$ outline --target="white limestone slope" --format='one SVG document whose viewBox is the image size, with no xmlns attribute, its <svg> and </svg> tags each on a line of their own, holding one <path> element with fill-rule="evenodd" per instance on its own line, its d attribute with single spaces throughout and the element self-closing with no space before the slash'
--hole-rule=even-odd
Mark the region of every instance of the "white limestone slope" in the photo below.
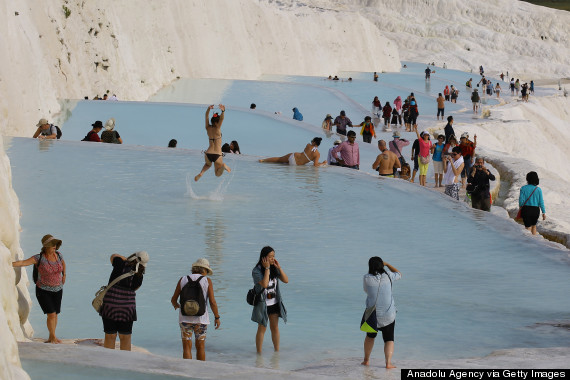
<svg viewBox="0 0 570 380">
<path fill-rule="evenodd" d="M 11 265 L 11 261 L 22 258 L 22 251 L 19 244 L 19 203 L 11 184 L 11 170 L 9 160 L 2 148 L 0 154 L 0 379 L 30 379 L 21 368 L 18 353 L 17 340 L 25 340 L 26 335 L 30 336 L 32 332 L 31 327 L 27 319 L 29 311 L 30 299 L 27 287 L 28 279 L 25 271 L 14 271 Z M 3 146 L 3 138 L 0 134 L 0 147 Z"/>
<path fill-rule="evenodd" d="M 372 23 L 357 13 L 342 14 L 333 10 L 317 10 L 306 7 L 281 9 L 266 1 L 246 0 L 172 0 L 167 2 L 140 0 L 122 2 L 103 0 L 94 2 L 49 0 L 45 1 L 1 1 L 0 24 L 0 56 L 11 58 L 0 60 L 0 132 L 11 135 L 27 136 L 33 133 L 35 123 L 42 117 L 52 118 L 60 109 L 57 99 L 101 95 L 108 90 L 124 100 L 144 100 L 177 77 L 226 78 L 254 79 L 265 73 L 317 75 L 334 74 L 340 71 L 399 70 L 399 58 L 395 44 L 384 37 Z M 64 14 L 63 5 L 69 9 L 69 18 Z"/>
</svg>

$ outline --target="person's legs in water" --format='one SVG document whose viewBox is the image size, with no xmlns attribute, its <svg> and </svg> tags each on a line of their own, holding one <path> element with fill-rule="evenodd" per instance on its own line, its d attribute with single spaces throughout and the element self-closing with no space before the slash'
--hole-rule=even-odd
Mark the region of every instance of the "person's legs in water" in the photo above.
<svg viewBox="0 0 570 380">
<path fill-rule="evenodd" d="M 196 176 L 195 177 L 195 181 L 198 181 L 201 177 L 212 165 L 212 163 L 205 154 L 204 156 L 205 160 L 205 163 L 200 173 Z"/>
<path fill-rule="evenodd" d="M 280 339 L 280 335 L 278 325 L 279 314 L 269 314 L 270 329 L 271 331 L 272 340 L 274 347 L 275 352 L 279 351 Z"/>
<path fill-rule="evenodd" d="M 61 340 L 56 337 L 55 332 L 57 325 L 58 317 L 57 313 L 53 312 L 54 313 L 48 313 L 47 316 L 47 320 L 46 322 L 49 333 L 49 335 L 48 339 L 45 343 L 53 343 L 57 344 L 61 343 Z"/>
<path fill-rule="evenodd" d="M 419 161 L 419 156 L 415 156 L 413 160 L 414 162 L 414 166 L 412 174 L 412 177 L 410 182 L 414 183 L 416 174 L 419 168 L 418 159 Z"/>
<path fill-rule="evenodd" d="M 261 324 L 258 324 L 258 329 L 256 335 L 256 349 L 258 354 L 261 354 L 262 350 L 263 341 L 265 332 L 266 331 L 266 327 Z"/>
<path fill-rule="evenodd" d="M 120 350 L 131 351 L 131 334 L 123 334 L 119 333 L 120 346 Z"/>
<path fill-rule="evenodd" d="M 192 341 L 191 339 L 189 340 L 182 340 L 183 354 L 183 359 L 192 359 L 192 351 L 191 353 L 192 345 Z"/>
<path fill-rule="evenodd" d="M 374 346 L 375 338 L 377 334 L 375 333 L 367 333 L 367 334 L 364 341 L 364 359 L 362 363 L 360 364 L 368 366 L 369 364 L 370 357 L 372 350 Z"/>
<path fill-rule="evenodd" d="M 205 361 L 205 337 L 202 339 L 197 339 L 196 342 L 196 356 L 197 360 Z"/>
<path fill-rule="evenodd" d="M 110 334 L 106 333 L 105 334 L 104 343 L 104 347 L 110 349 L 115 349 L 115 343 L 117 335 L 117 333 Z"/>
<path fill-rule="evenodd" d="M 392 365 L 391 362 L 391 358 L 393 353 L 394 347 L 394 341 L 388 341 L 384 343 L 384 350 L 386 366 L 387 369 L 396 368 L 396 366 Z"/>
<path fill-rule="evenodd" d="M 285 163 L 283 164 L 289 163 L 289 157 L 295 153 L 291 153 L 280 157 L 272 157 L 258 160 L 260 161 L 258 162 L 277 163 Z"/>
</svg>

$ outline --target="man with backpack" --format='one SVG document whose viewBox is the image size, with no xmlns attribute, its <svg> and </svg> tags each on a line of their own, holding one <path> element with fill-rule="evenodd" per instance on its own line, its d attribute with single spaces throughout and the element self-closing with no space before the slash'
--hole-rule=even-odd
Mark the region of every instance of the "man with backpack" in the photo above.
<svg viewBox="0 0 570 380">
<path fill-rule="evenodd" d="M 54 125 L 49 123 L 47 119 L 41 118 L 37 124 L 37 129 L 32 138 L 47 139 L 60 139 L 62 134 L 60 128 Z"/>
<path fill-rule="evenodd" d="M 171 299 L 171 302 L 175 310 L 180 308 L 179 315 L 179 324 L 181 332 L 184 359 L 192 359 L 192 335 L 195 334 L 196 346 L 196 356 L 197 360 L 205 361 L 205 343 L 207 326 L 210 322 L 206 304 L 209 300 L 210 307 L 215 317 L 214 325 L 217 330 L 220 326 L 220 317 L 214 295 L 213 285 L 211 279 L 205 276 L 213 274 L 207 259 L 201 258 L 192 264 L 192 274 L 181 278 L 178 283 Z"/>
<path fill-rule="evenodd" d="M 87 133 L 87 135 L 80 141 L 95 142 L 101 142 L 101 140 L 98 134 L 103 129 L 103 125 L 101 121 L 97 120 L 96 122 L 92 124 L 92 130 Z"/>
</svg>

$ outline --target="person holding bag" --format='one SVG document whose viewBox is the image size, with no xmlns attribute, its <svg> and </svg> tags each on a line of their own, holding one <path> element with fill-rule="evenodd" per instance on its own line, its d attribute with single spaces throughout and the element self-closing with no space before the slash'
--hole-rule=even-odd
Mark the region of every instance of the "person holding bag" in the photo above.
<svg viewBox="0 0 570 380">
<path fill-rule="evenodd" d="M 132 271 L 132 273 L 108 288 L 103 300 L 103 305 L 100 310 L 100 315 L 102 318 L 105 335 L 104 344 L 104 348 L 114 349 L 117 335 L 119 335 L 120 343 L 120 350 L 131 351 L 131 339 L 133 322 L 137 320 L 136 307 L 136 292 L 142 284 L 146 266 L 149 259 L 148 253 L 144 251 L 140 251 L 133 254 L 126 258 L 118 254 L 111 255 L 110 260 L 113 266 L 113 270 L 109 278 L 109 284 L 113 283 L 114 280 Z"/>
<path fill-rule="evenodd" d="M 525 228 L 530 231 L 533 235 L 537 234 L 536 226 L 541 210 L 543 220 L 546 220 L 546 216 L 542 190 L 538 187 L 539 183 L 539 178 L 537 173 L 533 171 L 526 174 L 527 185 L 521 187 L 519 198 L 519 215 L 517 215 L 517 219 L 522 217 Z"/>
<path fill-rule="evenodd" d="M 396 368 L 391 362 L 394 346 L 394 333 L 396 310 L 392 293 L 392 283 L 402 277 L 401 273 L 393 266 L 385 262 L 379 257 L 375 256 L 370 258 L 368 263 L 369 267 L 369 272 L 364 275 L 363 282 L 364 290 L 367 295 L 366 304 L 367 309 L 375 306 L 375 310 L 377 322 L 377 331 L 381 331 L 384 342 L 384 349 L 386 369 Z M 368 366 L 377 333 L 367 332 L 364 342 L 364 361 L 360 364 Z"/>
<path fill-rule="evenodd" d="M 256 345 L 257 353 L 261 355 L 264 335 L 269 321 L 274 349 L 279 352 L 280 335 L 278 325 L 279 316 L 286 322 L 287 318 L 286 310 L 284 306 L 279 288 L 279 280 L 284 283 L 288 283 L 288 278 L 280 264 L 275 258 L 275 250 L 269 246 L 264 246 L 260 253 L 259 261 L 252 271 L 255 292 L 261 295 L 260 302 L 254 306 L 252 313 L 251 320 L 258 323 L 258 329 L 256 335 Z"/>
</svg>

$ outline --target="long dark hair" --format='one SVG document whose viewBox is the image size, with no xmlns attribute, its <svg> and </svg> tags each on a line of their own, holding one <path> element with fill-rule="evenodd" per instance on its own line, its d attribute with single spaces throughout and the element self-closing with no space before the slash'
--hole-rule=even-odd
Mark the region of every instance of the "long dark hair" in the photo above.
<svg viewBox="0 0 570 380">
<path fill-rule="evenodd" d="M 220 117 L 218 113 L 216 111 L 211 118 L 211 127 L 215 127 L 218 123 L 220 121 Z"/>
<path fill-rule="evenodd" d="M 136 253 L 131 255 L 127 258 L 127 259 L 125 263 L 125 267 L 130 267 L 130 270 L 134 270 L 138 264 L 138 260 L 136 258 Z M 144 275 L 145 271 L 145 266 L 141 264 L 140 264 L 135 274 L 136 276 L 141 277 Z"/>
<path fill-rule="evenodd" d="M 232 140 L 231 143 L 234 147 L 233 152 L 237 154 L 241 154 L 241 153 L 238 142 L 236 140 Z"/>
<path fill-rule="evenodd" d="M 379 257 L 375 256 L 370 258 L 368 263 L 369 267 L 369 274 L 376 276 L 376 275 L 385 273 L 383 260 Z"/>
<path fill-rule="evenodd" d="M 266 246 L 262 248 L 257 265 L 263 269 L 262 260 L 263 258 L 267 257 L 269 253 L 274 252 L 273 248 L 269 246 Z M 270 279 L 272 279 L 277 278 L 279 273 L 277 268 L 273 265 L 271 265 L 270 268 Z"/>
</svg>

